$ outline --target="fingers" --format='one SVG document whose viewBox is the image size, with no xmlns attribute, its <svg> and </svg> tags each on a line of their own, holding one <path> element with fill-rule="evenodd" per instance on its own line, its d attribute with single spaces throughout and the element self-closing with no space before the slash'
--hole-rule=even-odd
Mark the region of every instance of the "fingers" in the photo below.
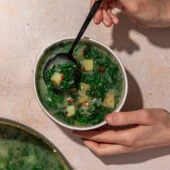
<svg viewBox="0 0 170 170">
<path fill-rule="evenodd" d="M 110 27 L 113 23 L 112 19 L 109 13 L 105 10 L 103 10 L 103 23 L 106 27 Z"/>
<path fill-rule="evenodd" d="M 120 138 L 118 133 L 116 131 L 110 130 L 106 131 L 108 130 L 104 131 L 106 130 L 102 131 L 89 131 L 81 132 L 77 131 L 73 132 L 74 134 L 79 136 L 80 137 L 91 140 L 99 142 L 112 143 L 120 143 L 122 142 L 118 139 Z"/>
<path fill-rule="evenodd" d="M 122 112 L 112 113 L 108 115 L 107 114 L 106 120 L 108 124 L 109 125 L 116 126 L 131 125 L 135 124 L 144 125 L 149 125 L 153 123 L 152 116 L 152 114 L 147 110 L 141 109 L 143 110 L 139 110 L 130 112 Z"/>
<path fill-rule="evenodd" d="M 102 21 L 103 23 L 106 27 L 109 27 L 113 25 L 111 24 L 118 24 L 118 20 L 119 21 L 117 17 L 118 16 L 116 16 L 111 13 L 111 9 L 115 8 L 116 7 L 115 5 L 115 1 L 110 1 L 106 0 L 102 3 L 101 7 L 96 13 L 94 17 L 94 23 L 96 24 L 100 24 Z M 91 8 L 92 6 L 96 0 L 91 0 Z"/>
<path fill-rule="evenodd" d="M 101 9 L 99 9 L 96 13 L 94 17 L 94 23 L 98 25 L 99 24 L 102 22 L 103 18 L 103 13 Z"/>
<path fill-rule="evenodd" d="M 106 27 L 109 27 L 113 25 L 111 24 L 118 24 L 119 22 L 119 20 L 117 16 L 113 14 L 112 13 L 110 10 L 106 11 L 106 10 L 99 9 L 96 14 L 94 18 L 94 23 L 96 24 L 100 24 L 102 21 L 103 23 Z"/>
<path fill-rule="evenodd" d="M 113 144 L 109 144 L 99 143 L 93 141 L 87 140 L 83 140 L 84 145 L 86 146 L 93 152 L 98 156 L 106 156 L 120 154 L 126 153 L 130 152 L 130 148 L 125 146 Z"/>
<path fill-rule="evenodd" d="M 118 131 L 112 130 L 91 131 L 83 131 L 85 132 L 78 131 L 74 131 L 73 134 L 78 136 L 84 139 L 87 139 L 92 141 L 105 143 L 116 144 L 124 145 L 129 146 L 133 143 L 134 143 L 136 135 L 136 130 L 134 129 L 132 129 L 127 131 L 122 130 Z"/>
<path fill-rule="evenodd" d="M 103 19 L 103 15 L 102 10 L 103 9 L 99 8 L 94 17 L 94 23 L 98 25 L 99 24 L 101 23 Z M 96 0 L 91 0 L 90 6 L 91 8 Z"/>
<path fill-rule="evenodd" d="M 99 25 L 102 21 L 103 23 L 106 27 L 110 27 L 113 23 L 117 23 L 116 19 L 115 17 L 110 15 L 110 13 L 105 10 L 99 9 L 96 13 L 94 17 L 94 23 L 98 25 L 98 23 Z M 116 22 L 112 22 L 115 21 L 116 21 Z"/>
<path fill-rule="evenodd" d="M 117 16 L 115 15 L 109 10 L 108 12 L 112 20 L 113 24 L 117 25 L 119 22 L 119 20 Z"/>
</svg>

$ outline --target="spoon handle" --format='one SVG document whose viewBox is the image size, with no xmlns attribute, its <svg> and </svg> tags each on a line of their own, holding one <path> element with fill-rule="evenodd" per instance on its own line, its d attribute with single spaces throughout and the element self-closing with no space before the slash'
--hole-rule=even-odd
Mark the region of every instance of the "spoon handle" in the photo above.
<svg viewBox="0 0 170 170">
<path fill-rule="evenodd" d="M 68 56 L 72 56 L 73 51 L 76 46 L 80 40 L 82 36 L 89 24 L 93 17 L 96 13 L 98 9 L 102 2 L 102 0 L 99 0 L 95 2 L 90 11 L 84 23 L 77 36 L 74 42 L 73 43 L 73 44 L 69 52 L 68 51 Z"/>
</svg>

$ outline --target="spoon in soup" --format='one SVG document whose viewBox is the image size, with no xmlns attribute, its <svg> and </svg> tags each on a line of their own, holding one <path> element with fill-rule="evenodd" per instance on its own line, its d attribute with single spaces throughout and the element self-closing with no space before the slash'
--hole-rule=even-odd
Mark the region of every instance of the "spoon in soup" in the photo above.
<svg viewBox="0 0 170 170">
<path fill-rule="evenodd" d="M 98 0 L 97 2 L 96 0 L 90 11 L 81 28 L 79 32 L 70 49 L 68 53 L 61 53 L 57 54 L 51 59 L 47 62 L 44 68 L 43 73 L 43 78 L 46 84 L 48 83 L 47 76 L 46 78 L 46 73 L 51 67 L 55 65 L 67 63 L 71 63 L 75 65 L 76 66 L 76 70 L 74 75 L 73 77 L 74 83 L 81 79 L 80 78 L 80 72 L 78 70 L 80 69 L 80 65 L 77 63 L 76 59 L 72 55 L 75 48 L 79 42 L 81 38 L 88 26 L 90 22 L 96 13 L 102 2 L 102 0 Z M 54 85 L 54 91 L 59 92 L 59 91 L 61 92 L 62 90 L 60 85 L 56 83 L 52 85 Z"/>
</svg>

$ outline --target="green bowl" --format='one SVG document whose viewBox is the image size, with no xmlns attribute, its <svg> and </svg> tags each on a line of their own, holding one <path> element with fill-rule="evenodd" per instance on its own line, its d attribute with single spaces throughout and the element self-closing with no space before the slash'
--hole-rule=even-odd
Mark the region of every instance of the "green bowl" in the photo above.
<svg viewBox="0 0 170 170">
<path fill-rule="evenodd" d="M 69 164 L 65 158 L 57 148 L 47 139 L 42 135 L 36 131 L 31 128 L 14 121 L 2 118 L 0 118 L 0 169 L 21 170 L 40 170 L 44 169 L 63 170 L 70 170 L 72 169 Z"/>
</svg>

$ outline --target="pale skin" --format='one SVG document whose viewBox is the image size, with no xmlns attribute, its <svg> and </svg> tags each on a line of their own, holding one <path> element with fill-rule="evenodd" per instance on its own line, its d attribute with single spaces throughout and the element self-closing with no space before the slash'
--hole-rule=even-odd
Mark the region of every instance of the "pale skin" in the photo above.
<svg viewBox="0 0 170 170">
<path fill-rule="evenodd" d="M 106 119 L 108 125 L 112 126 L 112 129 L 108 130 L 103 129 L 83 132 L 79 131 L 73 131 L 74 134 L 81 137 L 85 146 L 86 146 L 93 152 L 98 156 L 103 156 L 120 154 L 136 152 L 147 149 L 151 148 L 167 146 L 170 146 L 170 114 L 166 110 L 160 109 L 143 109 L 139 110 L 130 112 L 126 112 L 112 113 L 107 116 Z M 121 127 L 121 129 L 117 128 L 115 127 Z M 130 127 L 127 125 L 131 125 Z"/>
<path fill-rule="evenodd" d="M 166 110 L 153 108 L 155 109 L 142 109 L 134 111 L 129 112 L 125 112 L 111 113 L 105 117 L 107 124 L 113 128 L 107 129 L 106 128 L 89 131 L 81 132 L 83 131 L 74 131 L 73 133 L 78 136 L 82 138 L 84 145 L 88 148 L 95 154 L 98 156 L 104 156 L 122 154 L 136 152 L 147 149 L 159 147 L 170 146 L 170 113 Z M 126 0 L 121 0 L 117 1 L 113 0 L 104 0 L 102 5 L 96 14 L 93 21 L 97 24 L 103 23 L 105 26 L 109 27 L 114 24 L 119 24 L 119 18 L 115 15 L 111 13 L 111 10 L 116 7 L 123 10 L 123 12 L 129 16 L 134 22 L 140 25 L 147 27 L 165 27 L 170 26 L 170 9 L 170 1 L 166 0 Z M 93 4 L 95 0 L 91 0 L 91 5 Z"/>
<path fill-rule="evenodd" d="M 102 21 L 104 25 L 108 27 L 112 26 L 112 24 L 118 24 L 119 22 L 119 18 L 111 12 L 113 8 L 118 8 L 120 9 L 127 15 L 136 23 L 139 25 L 146 27 L 166 27 L 170 26 L 170 1 L 168 0 L 119 0 L 103 0 L 102 6 L 100 8 L 96 14 L 94 18 L 94 22 L 99 25 Z M 91 5 L 93 4 L 95 0 L 91 0 Z"/>
</svg>

